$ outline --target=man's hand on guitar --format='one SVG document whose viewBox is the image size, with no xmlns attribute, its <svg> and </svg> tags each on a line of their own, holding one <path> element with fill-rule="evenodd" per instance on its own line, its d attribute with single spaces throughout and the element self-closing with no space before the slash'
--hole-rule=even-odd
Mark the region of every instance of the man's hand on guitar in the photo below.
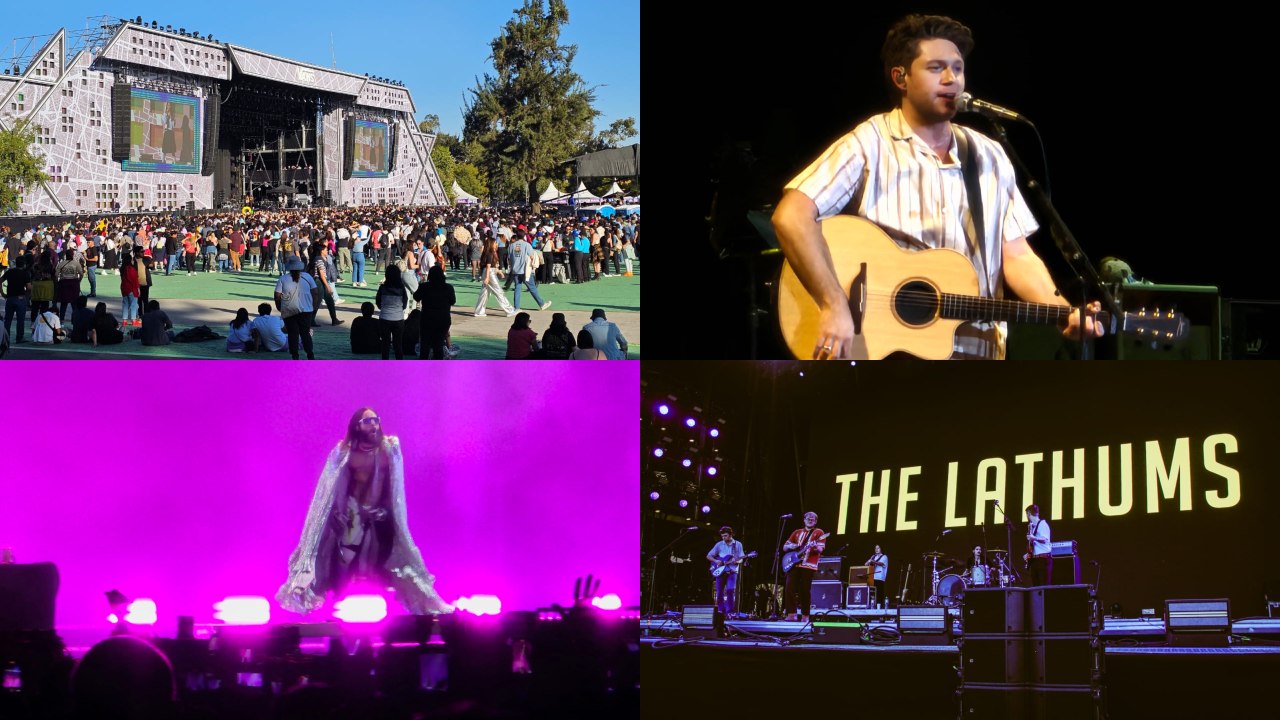
<svg viewBox="0 0 1280 720">
<path fill-rule="evenodd" d="M 1092 337 L 1100 337 L 1104 334 L 1105 330 L 1101 323 L 1095 322 L 1094 316 L 1101 312 L 1101 305 L 1099 301 L 1094 301 L 1085 307 L 1085 332 Z M 1063 332 L 1064 337 L 1074 340 L 1079 339 L 1080 335 L 1079 331 L 1080 317 L 1079 309 L 1075 308 L 1068 318 L 1068 323 Z"/>
<path fill-rule="evenodd" d="M 835 359 L 846 357 L 851 349 L 854 332 L 854 326 L 851 313 L 846 302 L 825 307 L 820 312 L 816 342 L 812 359 Z"/>
</svg>

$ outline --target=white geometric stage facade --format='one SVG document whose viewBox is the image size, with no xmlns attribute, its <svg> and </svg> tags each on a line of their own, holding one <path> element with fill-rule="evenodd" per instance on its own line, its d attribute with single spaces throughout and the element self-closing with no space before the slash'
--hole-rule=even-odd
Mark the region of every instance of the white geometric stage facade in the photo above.
<svg viewBox="0 0 1280 720">
<path fill-rule="evenodd" d="M 127 21 L 113 21 L 101 35 L 106 39 L 67 58 L 67 31 L 60 30 L 20 67 L 0 76 L 0 127 L 7 129 L 23 118 L 37 125 L 36 151 L 42 153 L 49 182 L 22 189 L 19 211 L 29 214 L 93 213 L 111 209 L 118 203 L 121 211 L 215 207 L 215 187 L 223 188 L 221 200 L 239 203 L 241 187 L 228 184 L 228 152 L 204 147 L 207 114 L 245 102 L 245 95 L 228 105 L 239 87 L 274 88 L 281 99 L 309 109 L 312 137 L 303 140 L 314 153 L 315 167 L 308 169 L 309 192 L 318 198 L 328 193 L 334 205 L 412 204 L 445 205 L 449 202 L 429 156 L 436 136 L 420 133 L 414 120 L 416 109 L 407 87 L 278 57 L 260 51 Z M 133 119 L 150 118 L 149 123 L 133 122 L 126 140 L 132 144 L 135 170 L 113 153 L 113 103 L 122 97 L 112 87 L 133 91 Z M 344 151 L 356 153 L 356 172 L 344 180 Z M 274 110 L 270 96 L 253 109 L 265 117 Z M 279 158 L 288 157 L 281 132 Z M 354 139 L 346 136 L 357 125 L 364 126 Z M 271 176 L 277 183 L 286 179 L 282 171 Z M 366 162 L 373 171 L 359 172 Z M 275 147 L 264 139 L 263 149 Z M 193 139 L 184 151 L 178 146 Z"/>
</svg>

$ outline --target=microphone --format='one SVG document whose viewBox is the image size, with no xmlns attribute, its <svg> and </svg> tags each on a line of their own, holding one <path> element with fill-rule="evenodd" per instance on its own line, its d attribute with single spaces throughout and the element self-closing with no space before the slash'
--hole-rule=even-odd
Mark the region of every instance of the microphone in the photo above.
<svg viewBox="0 0 1280 720">
<path fill-rule="evenodd" d="M 1031 123 L 1025 117 L 1011 110 L 974 98 L 969 92 L 962 92 L 957 99 L 958 112 L 963 112 L 981 114 L 989 117 Z"/>
<path fill-rule="evenodd" d="M 781 516 L 780 515 L 780 519 L 788 519 L 794 516 L 790 513 Z"/>
<path fill-rule="evenodd" d="M 941 535 L 946 535 L 951 533 L 952 529 L 949 528 L 945 529 L 941 532 Z"/>
<path fill-rule="evenodd" d="M 1096 566 L 1098 566 L 1100 561 L 1092 560 L 1090 561 L 1089 561 L 1091 565 Z"/>
<path fill-rule="evenodd" d="M 686 528 L 685 527 L 685 531 L 691 531 L 699 529 L 699 526 L 690 526 Z"/>
</svg>

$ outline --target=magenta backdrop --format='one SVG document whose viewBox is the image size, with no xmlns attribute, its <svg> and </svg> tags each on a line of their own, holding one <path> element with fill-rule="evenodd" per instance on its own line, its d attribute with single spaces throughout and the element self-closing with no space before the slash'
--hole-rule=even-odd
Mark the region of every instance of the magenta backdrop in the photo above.
<svg viewBox="0 0 1280 720">
<path fill-rule="evenodd" d="M 234 593 L 272 597 L 283 580 L 324 460 L 358 406 L 374 407 L 405 452 L 409 527 L 446 601 L 481 592 L 498 595 L 507 610 L 571 603 L 575 578 L 590 572 L 603 579 L 601 593 L 617 593 L 625 606 L 638 605 L 638 363 L 368 362 L 267 363 L 59 362 L 5 364 L 10 380 L 23 379 L 9 408 L 25 418 L 9 426 L 7 458 L 0 475 L 0 547 L 12 547 L 18 562 L 54 561 L 62 576 L 56 616 L 60 627 L 100 625 L 107 612 L 103 592 L 114 587 L 131 597 L 152 597 L 159 607 L 158 633 L 170 636 L 177 615 L 193 615 L 198 623 L 212 621 L 212 603 Z M 273 622 L 299 619 L 273 604 Z"/>
</svg>

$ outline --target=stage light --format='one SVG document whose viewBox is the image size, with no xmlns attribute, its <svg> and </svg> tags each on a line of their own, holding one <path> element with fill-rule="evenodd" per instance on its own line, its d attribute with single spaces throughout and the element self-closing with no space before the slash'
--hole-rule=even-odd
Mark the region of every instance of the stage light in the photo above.
<svg viewBox="0 0 1280 720">
<path fill-rule="evenodd" d="M 335 604 L 334 616 L 345 622 L 352 623 L 375 623 L 384 619 L 387 614 L 387 606 L 385 598 L 379 595 L 349 595 Z"/>
<path fill-rule="evenodd" d="M 718 429 L 714 428 L 712 428 L 709 433 L 711 438 L 715 438 L 719 437 L 720 434 Z"/>
<path fill-rule="evenodd" d="M 649 496 L 652 501 L 656 501 L 660 499 L 660 493 L 656 491 L 652 491 Z"/>
<path fill-rule="evenodd" d="M 609 594 L 602 597 L 596 597 L 592 599 L 591 604 L 595 607 L 602 610 L 617 610 L 621 608 L 621 599 L 615 594 Z"/>
<path fill-rule="evenodd" d="M 692 463 L 690 459 L 686 458 L 682 460 L 682 465 L 687 468 L 690 467 Z"/>
<path fill-rule="evenodd" d="M 714 466 L 709 466 L 707 470 L 708 475 L 715 476 L 717 473 L 717 468 Z"/>
<path fill-rule="evenodd" d="M 705 515 L 710 513 L 711 509 L 708 505 L 703 505 L 701 508 L 701 512 Z"/>
<path fill-rule="evenodd" d="M 474 596 L 461 598 L 454 603 L 457 608 L 478 616 L 489 615 L 498 615 L 501 611 L 501 602 L 498 597 L 491 595 L 476 595 Z"/>
<path fill-rule="evenodd" d="M 687 418 L 685 423 L 689 428 L 695 427 L 697 421 L 693 418 Z"/>
<path fill-rule="evenodd" d="M 664 449 L 660 447 L 653 450 L 653 456 L 661 458 L 665 453 Z"/>
<path fill-rule="evenodd" d="M 689 502 L 685 499 L 681 499 L 678 504 L 680 508 L 687 508 Z"/>
<path fill-rule="evenodd" d="M 803 378 L 805 375 L 806 374 L 802 371 L 800 371 L 799 374 L 799 376 Z"/>
<path fill-rule="evenodd" d="M 157 621 L 157 616 L 156 605 L 154 601 L 149 599 L 138 599 L 128 605 L 128 612 L 124 619 L 127 623 L 135 625 L 154 625 Z"/>
<path fill-rule="evenodd" d="M 230 596 L 221 601 L 214 604 L 214 618 L 230 625 L 264 625 L 268 623 L 270 618 L 270 605 L 266 597 L 256 596 Z"/>
<path fill-rule="evenodd" d="M 658 405 L 658 410 L 659 414 L 665 416 L 670 413 L 670 408 L 666 403 Z"/>
</svg>

